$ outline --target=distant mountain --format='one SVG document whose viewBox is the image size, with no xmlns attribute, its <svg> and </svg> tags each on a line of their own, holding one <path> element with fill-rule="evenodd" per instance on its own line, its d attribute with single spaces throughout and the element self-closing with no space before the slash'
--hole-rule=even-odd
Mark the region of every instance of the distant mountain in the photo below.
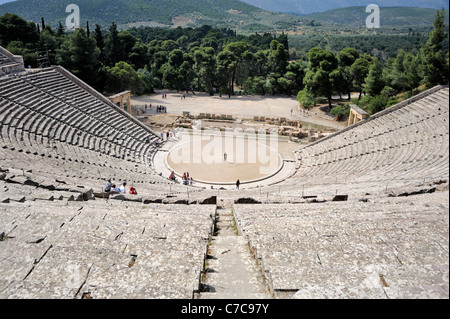
<svg viewBox="0 0 450 319">
<path fill-rule="evenodd" d="M 449 8 L 449 0 L 365 0 L 322 0 L 318 1 L 304 0 L 241 0 L 247 3 L 269 11 L 299 14 L 308 14 L 322 12 L 333 9 L 356 6 L 366 6 L 373 3 L 378 5 L 381 7 L 414 7 L 438 9 L 444 8 L 448 10 Z"/>
<path fill-rule="evenodd" d="M 432 26 L 436 13 L 437 9 L 435 9 L 400 7 L 382 7 L 380 10 L 380 20 L 381 27 L 412 26 Z M 338 24 L 348 26 L 360 27 L 365 25 L 368 14 L 365 10 L 365 7 L 349 7 L 347 8 L 334 9 L 325 12 L 312 14 L 304 16 L 305 19 L 317 21 L 326 24 Z"/>
<path fill-rule="evenodd" d="M 300 21 L 299 17 L 267 11 L 237 0 L 108 0 L 79 0 L 75 1 L 59 0 L 19 0 L 0 5 L 0 16 L 6 12 L 15 13 L 28 20 L 39 22 L 43 16 L 47 24 L 54 26 L 60 21 L 64 24 L 69 13 L 65 11 L 68 4 L 73 3 L 79 5 L 81 17 L 81 25 L 85 25 L 87 20 L 91 25 L 98 24 L 108 27 L 114 20 L 119 26 L 126 27 L 143 25 L 152 26 L 180 26 L 185 27 L 190 26 L 194 27 L 206 24 L 218 27 L 229 27 L 235 29 L 245 29 L 249 31 L 258 31 L 262 29 L 274 30 L 288 26 Z"/>
</svg>

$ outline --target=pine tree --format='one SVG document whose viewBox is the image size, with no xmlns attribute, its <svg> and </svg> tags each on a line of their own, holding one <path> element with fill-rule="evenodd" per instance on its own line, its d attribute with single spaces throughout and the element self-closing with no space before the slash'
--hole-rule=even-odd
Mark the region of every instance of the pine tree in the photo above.
<svg viewBox="0 0 450 319">
<path fill-rule="evenodd" d="M 64 35 L 65 31 L 64 33 L 64 28 L 60 20 L 59 23 L 59 24 L 57 32 L 57 37 L 62 37 L 60 36 Z"/>
<path fill-rule="evenodd" d="M 343 49 L 338 53 L 337 57 L 339 64 L 338 71 L 342 77 L 342 83 L 339 85 L 343 91 L 348 94 L 348 100 L 352 99 L 351 98 L 351 91 L 353 88 L 353 73 L 351 67 L 356 60 L 359 56 L 358 51 L 354 48 L 350 48 L 348 47 Z"/>
<path fill-rule="evenodd" d="M 88 20 L 86 23 L 86 33 L 87 37 L 90 37 L 90 33 L 89 22 Z"/>
<path fill-rule="evenodd" d="M 308 71 L 305 76 L 304 81 L 305 86 L 309 94 L 316 97 L 325 97 L 328 101 L 329 107 L 332 108 L 333 79 L 332 78 L 333 71 L 337 69 L 338 65 L 338 61 L 333 52 L 317 47 L 310 49 L 307 55 L 309 60 Z"/>
<path fill-rule="evenodd" d="M 95 87 L 99 80 L 99 71 L 100 65 L 98 59 L 100 54 L 100 50 L 97 47 L 95 40 L 91 37 L 87 37 L 85 30 L 81 28 L 76 30 L 74 34 L 71 35 L 69 40 L 63 43 L 60 50 L 58 50 L 59 58 L 59 63 L 63 66 L 67 68 L 74 74 L 91 85 Z"/>
<path fill-rule="evenodd" d="M 102 63 L 105 64 L 106 64 L 105 53 L 105 47 L 104 38 L 101 30 L 101 26 L 98 24 L 97 23 L 95 29 L 94 33 L 94 37 L 96 41 L 98 47 L 101 53 L 99 58 Z"/>
<path fill-rule="evenodd" d="M 118 34 L 117 25 L 113 22 L 109 30 L 109 35 L 106 41 L 105 48 L 105 57 L 107 65 L 112 66 L 114 66 L 120 59 L 120 42 Z"/>
<path fill-rule="evenodd" d="M 385 86 L 385 84 L 383 80 L 383 71 L 381 66 L 379 62 L 376 60 L 370 67 L 368 75 L 365 80 L 364 88 L 367 94 L 374 97 L 375 96 L 379 95 Z"/>
<path fill-rule="evenodd" d="M 423 74 L 424 80 L 428 87 L 431 87 L 440 84 L 448 84 L 449 78 L 449 66 L 447 60 L 447 58 L 442 49 L 442 42 L 448 35 L 444 32 L 445 24 L 445 10 L 444 9 L 437 11 L 434 22 L 434 29 L 431 33 L 427 43 L 421 48 L 422 65 L 421 70 Z"/>
<path fill-rule="evenodd" d="M 353 76 L 353 86 L 357 89 L 358 89 L 360 93 L 359 95 L 359 99 L 361 99 L 363 91 L 363 85 L 368 74 L 371 66 L 374 61 L 374 57 L 368 54 L 363 54 L 363 55 L 357 58 L 353 64 L 352 63 L 351 69 Z"/>
<path fill-rule="evenodd" d="M 29 44 L 31 47 L 35 46 L 39 39 L 39 34 L 40 32 L 39 25 L 32 22 L 28 22 L 17 15 L 9 13 L 6 13 L 2 16 L 0 16 L 0 45 L 5 47 L 9 45 L 13 41 L 19 41 L 23 43 Z"/>
</svg>

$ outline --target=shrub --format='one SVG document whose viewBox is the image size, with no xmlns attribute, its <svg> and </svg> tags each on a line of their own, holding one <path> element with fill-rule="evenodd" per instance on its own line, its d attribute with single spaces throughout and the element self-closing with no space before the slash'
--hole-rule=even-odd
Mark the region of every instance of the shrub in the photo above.
<svg viewBox="0 0 450 319">
<path fill-rule="evenodd" d="M 297 100 L 299 101 L 301 107 L 305 109 L 308 109 L 313 106 L 317 104 L 318 100 L 312 94 L 307 91 L 307 89 L 303 89 L 303 90 L 299 92 L 297 96 Z"/>
<path fill-rule="evenodd" d="M 386 99 L 388 98 L 383 95 L 377 95 L 370 100 L 368 107 L 369 112 L 372 114 L 378 113 L 386 108 L 388 100 Z"/>
<path fill-rule="evenodd" d="M 333 108 L 330 112 L 330 114 L 338 118 L 338 120 L 342 120 L 349 117 L 350 111 L 350 103 L 345 103 L 344 105 L 340 105 Z"/>
</svg>

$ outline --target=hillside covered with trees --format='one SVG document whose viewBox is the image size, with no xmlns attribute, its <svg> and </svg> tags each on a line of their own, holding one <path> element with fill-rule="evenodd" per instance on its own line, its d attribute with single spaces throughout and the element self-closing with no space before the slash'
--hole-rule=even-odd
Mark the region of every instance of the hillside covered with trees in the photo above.
<svg viewBox="0 0 450 319">
<path fill-rule="evenodd" d="M 120 29 L 136 26 L 145 26 L 174 27 L 178 26 L 187 27 L 199 27 L 206 24 L 217 27 L 231 28 L 250 31 L 279 30 L 302 20 L 300 17 L 270 12 L 237 0 L 223 0 L 219 1 L 211 0 L 173 0 L 169 1 L 163 0 L 79 0 L 74 2 L 80 9 L 81 24 L 85 25 L 88 20 L 93 25 L 97 24 L 107 28 L 113 20 Z M 43 17 L 49 26 L 56 27 L 60 21 L 64 23 L 67 17 L 66 6 L 71 3 L 63 0 L 18 0 L 0 6 L 0 15 L 7 13 L 17 14 L 29 21 L 38 22 Z"/>
<path fill-rule="evenodd" d="M 242 1 L 264 9 L 276 12 L 290 12 L 290 13 L 306 15 L 313 14 L 319 12 L 324 12 L 339 8 L 359 6 L 366 6 L 371 3 L 365 0 L 324 0 L 320 1 L 300 0 L 280 0 L 276 1 L 268 0 L 242 0 Z M 381 7 L 397 6 L 402 7 L 415 7 L 439 9 L 444 8 L 448 9 L 448 1 L 444 0 L 397 0 L 394 2 L 391 0 L 377 0 L 375 3 Z"/>
</svg>

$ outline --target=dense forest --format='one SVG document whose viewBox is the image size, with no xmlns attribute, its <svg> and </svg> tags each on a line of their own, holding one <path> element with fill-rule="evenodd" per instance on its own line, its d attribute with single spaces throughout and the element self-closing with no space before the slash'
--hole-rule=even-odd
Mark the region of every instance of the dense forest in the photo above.
<svg viewBox="0 0 450 319">
<path fill-rule="evenodd" d="M 302 54 L 298 54 L 295 61 L 290 60 L 288 36 L 283 33 L 278 35 L 269 33 L 244 35 L 237 34 L 235 30 L 205 26 L 197 28 L 174 28 L 170 29 L 143 27 L 119 31 L 115 22 L 106 30 L 99 25 L 92 26 L 88 24 L 72 33 L 66 33 L 62 25 L 54 31 L 43 19 L 41 24 L 30 23 L 16 15 L 8 13 L 0 17 L 0 44 L 13 53 L 23 55 L 26 66 L 38 67 L 36 52 L 46 52 L 48 63 L 61 65 L 100 91 L 107 93 L 115 93 L 129 89 L 135 94 L 151 93 L 156 87 L 180 91 L 197 91 L 230 96 L 238 94 L 277 95 L 297 96 L 302 107 L 307 108 L 325 99 L 328 103 L 333 115 L 345 116 L 349 106 L 337 106 L 332 104 L 332 95 L 338 95 L 350 98 L 350 92 L 359 92 L 359 97 L 353 101 L 370 112 L 375 113 L 397 102 L 396 96 L 404 92 L 407 97 L 415 94 L 420 86 L 429 87 L 439 84 L 448 84 L 449 68 L 449 55 L 443 44 L 448 43 L 445 22 L 445 10 L 436 12 L 433 30 L 425 37 L 421 36 L 419 43 L 415 47 L 396 48 L 396 55 L 391 50 L 389 56 L 378 56 L 369 50 L 363 50 L 359 47 L 340 47 L 333 49 L 321 42 Z"/>
</svg>

